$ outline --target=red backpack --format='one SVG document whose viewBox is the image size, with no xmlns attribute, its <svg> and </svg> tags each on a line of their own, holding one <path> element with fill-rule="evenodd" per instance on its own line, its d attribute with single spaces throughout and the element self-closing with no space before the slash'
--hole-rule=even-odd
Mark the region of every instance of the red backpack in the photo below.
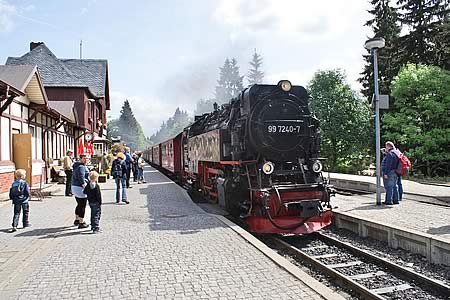
<svg viewBox="0 0 450 300">
<path fill-rule="evenodd" d="M 410 169 L 411 167 L 411 163 L 407 156 L 400 152 L 399 154 L 397 153 L 396 153 L 399 159 L 399 163 L 396 170 L 396 174 L 399 176 L 405 176 Z"/>
</svg>

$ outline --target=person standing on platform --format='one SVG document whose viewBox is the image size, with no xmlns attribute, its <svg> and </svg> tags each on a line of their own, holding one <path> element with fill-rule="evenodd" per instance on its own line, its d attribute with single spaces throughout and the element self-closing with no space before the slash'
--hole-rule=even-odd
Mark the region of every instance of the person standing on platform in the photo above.
<svg viewBox="0 0 450 300">
<path fill-rule="evenodd" d="M 10 188 L 9 197 L 12 201 L 14 206 L 14 212 L 11 232 L 16 232 L 19 221 L 21 211 L 23 211 L 23 228 L 32 226 L 29 223 L 29 205 L 30 191 L 29 186 L 25 179 L 26 175 L 26 171 L 23 169 L 19 169 L 15 171 L 15 180 Z"/>
<path fill-rule="evenodd" d="M 63 168 L 66 175 L 66 179 L 65 196 L 73 196 L 72 191 L 71 193 L 72 178 L 73 170 L 72 172 L 73 160 L 72 162 L 73 151 L 72 149 L 68 149 L 66 153 L 66 155 L 63 159 Z"/>
<path fill-rule="evenodd" d="M 125 157 L 126 175 L 126 188 L 130 188 L 130 178 L 132 166 L 133 162 L 134 162 L 130 154 L 130 149 L 129 147 L 125 147 Z"/>
<path fill-rule="evenodd" d="M 396 172 L 399 163 L 399 159 L 395 153 L 394 154 L 395 147 L 392 142 L 389 141 L 385 143 L 386 149 L 386 155 L 383 159 L 382 164 L 382 173 L 384 185 L 385 191 L 386 189 L 385 204 L 388 205 L 399 204 L 398 199 L 397 181 L 398 179 Z"/>
<path fill-rule="evenodd" d="M 137 161 L 138 161 L 137 165 L 138 171 L 138 184 L 142 183 L 146 183 L 145 179 L 144 178 L 144 172 L 143 167 L 145 164 L 145 162 L 143 158 L 142 157 L 142 152 L 139 152 L 137 156 L 138 156 Z"/>
<path fill-rule="evenodd" d="M 139 173 L 138 166 L 138 157 L 137 153 L 133 153 L 132 157 L 133 161 L 132 167 L 133 175 L 133 182 L 138 182 L 138 171 Z"/>
<path fill-rule="evenodd" d="M 87 160 L 86 154 L 80 154 L 80 158 L 79 161 L 73 164 L 72 192 L 74 194 L 77 204 L 75 211 L 75 218 L 74 225 L 80 229 L 89 227 L 84 221 L 85 210 L 87 202 L 87 195 L 83 193 L 85 188 L 88 182 L 88 178 L 89 172 L 86 166 Z"/>
<path fill-rule="evenodd" d="M 113 161 L 111 171 L 112 171 L 112 175 L 115 180 L 116 186 L 116 204 L 120 203 L 120 197 L 122 197 L 122 201 L 129 205 L 129 201 L 127 199 L 126 185 L 127 177 L 127 170 L 125 162 L 125 155 L 121 152 L 117 153 L 117 158 Z M 122 187 L 122 194 L 121 196 L 120 190 Z"/>
<path fill-rule="evenodd" d="M 402 199 L 403 194 L 402 177 L 405 176 L 410 169 L 411 167 L 411 163 L 408 157 L 397 148 L 397 149 L 393 150 L 393 151 L 398 158 L 399 159 L 399 163 L 397 169 L 396 168 L 396 173 L 398 177 L 397 181 L 398 195 L 398 200 L 401 201 Z"/>
<path fill-rule="evenodd" d="M 100 170 L 102 171 L 103 175 L 109 167 L 108 159 L 107 154 L 108 153 L 104 152 L 101 159 L 100 164 Z"/>
<path fill-rule="evenodd" d="M 102 199 L 100 186 L 99 186 L 97 181 L 99 174 L 95 171 L 91 171 L 89 174 L 89 182 L 84 189 L 84 193 L 88 196 L 87 197 L 91 211 L 91 228 L 93 233 L 99 233 L 100 229 L 99 225 L 101 214 L 101 209 Z"/>
</svg>

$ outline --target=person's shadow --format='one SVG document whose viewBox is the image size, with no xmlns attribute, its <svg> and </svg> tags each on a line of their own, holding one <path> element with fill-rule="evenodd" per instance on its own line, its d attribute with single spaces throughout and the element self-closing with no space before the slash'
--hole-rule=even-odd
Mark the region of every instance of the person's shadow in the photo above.
<svg viewBox="0 0 450 300">
<path fill-rule="evenodd" d="M 76 229 L 78 227 L 72 226 L 62 226 L 62 227 L 42 228 L 38 228 L 21 232 L 17 234 L 16 233 L 16 237 L 25 237 L 32 236 L 45 238 L 46 237 L 50 237 L 59 233 L 72 229 Z"/>
<path fill-rule="evenodd" d="M 427 230 L 427 233 L 431 234 L 440 235 L 446 234 L 450 234 L 450 225 L 445 225 L 443 226 L 431 228 Z"/>
</svg>

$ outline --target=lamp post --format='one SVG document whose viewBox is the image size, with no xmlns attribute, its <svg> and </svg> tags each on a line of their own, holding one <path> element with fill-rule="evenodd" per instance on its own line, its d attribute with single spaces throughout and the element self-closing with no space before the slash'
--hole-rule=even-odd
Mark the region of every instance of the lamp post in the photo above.
<svg viewBox="0 0 450 300">
<path fill-rule="evenodd" d="M 374 67 L 374 77 L 375 99 L 375 130 L 376 152 L 376 205 L 381 205 L 381 177 L 380 162 L 381 158 L 380 136 L 380 128 L 379 105 L 379 98 L 378 75 L 378 71 L 377 50 L 385 46 L 385 40 L 380 37 L 376 37 L 366 41 L 364 47 L 368 50 L 370 50 L 373 55 Z"/>
</svg>

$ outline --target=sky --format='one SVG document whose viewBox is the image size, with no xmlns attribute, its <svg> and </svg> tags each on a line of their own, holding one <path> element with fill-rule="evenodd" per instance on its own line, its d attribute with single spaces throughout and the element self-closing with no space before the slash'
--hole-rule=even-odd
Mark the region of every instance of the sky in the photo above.
<svg viewBox="0 0 450 300">
<path fill-rule="evenodd" d="M 324 0 L 320 1 L 292 0 L 144 0 L 0 0 L 0 64 L 4 64 L 8 56 L 21 56 L 29 51 L 29 42 L 43 41 L 58 58 L 79 58 L 81 39 L 83 58 L 107 59 L 109 70 L 111 109 L 108 113 L 109 119 L 118 117 L 124 100 L 128 99 L 135 115 L 148 137 L 158 129 L 162 122 L 170 117 L 178 107 L 193 114 L 197 100 L 213 97 L 220 68 L 226 58 L 237 58 L 241 75 L 247 75 L 249 68 L 249 62 L 255 50 L 263 56 L 264 83 L 276 84 L 280 79 L 289 79 L 293 84 L 306 86 L 316 71 L 339 68 L 345 71 L 349 82 L 355 90 L 361 89 L 357 79 L 363 68 L 364 41 L 373 34 L 363 23 L 371 17 L 366 11 L 371 8 L 369 2 L 364 0 Z"/>
</svg>

